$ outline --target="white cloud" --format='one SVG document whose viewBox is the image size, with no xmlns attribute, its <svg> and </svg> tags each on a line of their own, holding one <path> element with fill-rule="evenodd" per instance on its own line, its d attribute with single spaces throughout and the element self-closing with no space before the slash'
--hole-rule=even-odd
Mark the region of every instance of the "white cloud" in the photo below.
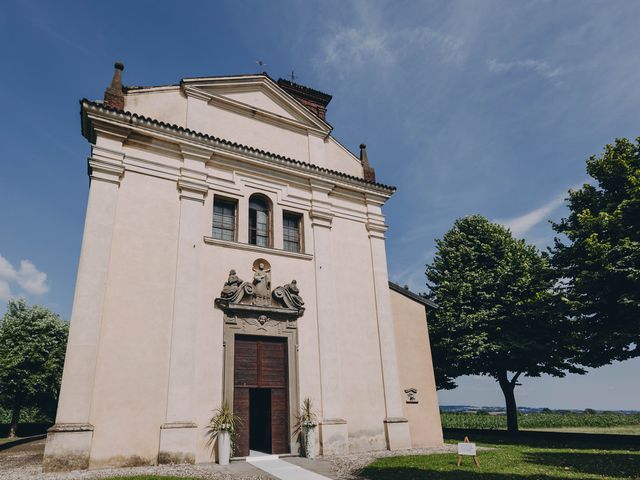
<svg viewBox="0 0 640 480">
<path fill-rule="evenodd" d="M 544 205 L 522 215 L 508 219 L 499 219 L 495 221 L 510 229 L 515 237 L 519 237 L 523 236 L 539 223 L 548 219 L 550 214 L 560 206 L 563 204 L 566 193 L 560 195 L 555 197 Z"/>
<path fill-rule="evenodd" d="M 50 290 L 47 284 L 47 274 L 38 270 L 34 264 L 28 260 L 21 260 L 20 269 L 17 274 L 17 282 L 27 293 L 35 295 L 41 295 L 46 293 Z"/>
<path fill-rule="evenodd" d="M 49 287 L 47 283 L 47 273 L 40 271 L 30 260 L 21 260 L 18 271 L 7 259 L 0 255 L 0 300 L 6 301 L 13 296 L 11 292 L 11 284 L 15 283 L 25 292 L 32 295 L 43 295 L 49 291 Z"/>
<path fill-rule="evenodd" d="M 0 254 L 0 279 L 7 280 L 14 280 L 16 277 L 16 272 L 12 265 Z"/>
<path fill-rule="evenodd" d="M 495 221 L 510 229 L 514 236 L 521 237 L 525 235 L 535 226 L 544 221 L 548 220 L 550 215 L 563 204 L 568 195 L 566 191 L 553 198 L 543 205 L 522 215 L 508 219 L 496 219 Z M 571 190 L 582 187 L 583 183 L 579 183 L 572 187 Z"/>
<path fill-rule="evenodd" d="M 0 280 L 0 301 L 6 302 L 7 301 L 13 297 L 12 293 L 11 292 L 10 286 L 8 282 L 4 280 Z"/>
<path fill-rule="evenodd" d="M 437 55 L 442 62 L 457 64 L 461 63 L 463 59 L 462 49 L 463 41 L 459 38 L 439 32 L 428 27 L 408 28 L 396 30 L 385 30 L 382 25 L 377 25 L 373 28 L 368 25 L 353 27 L 343 27 L 329 34 L 323 43 L 321 63 L 344 70 L 347 66 L 356 67 L 371 65 L 378 67 L 390 67 L 396 64 L 400 59 L 410 55 Z"/>
<path fill-rule="evenodd" d="M 500 62 L 494 58 L 488 61 L 489 71 L 496 73 L 505 73 L 514 70 L 528 70 L 548 80 L 557 80 L 564 72 L 561 67 L 554 67 L 544 60 L 530 59 L 519 60 L 510 62 Z"/>
</svg>

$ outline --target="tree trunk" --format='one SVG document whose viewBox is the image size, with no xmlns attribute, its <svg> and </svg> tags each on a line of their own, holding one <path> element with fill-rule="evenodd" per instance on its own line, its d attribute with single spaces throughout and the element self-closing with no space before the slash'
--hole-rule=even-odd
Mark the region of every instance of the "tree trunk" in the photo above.
<svg viewBox="0 0 640 480">
<path fill-rule="evenodd" d="M 505 398 L 507 418 L 507 429 L 509 433 L 518 433 L 518 422 L 516 401 L 515 399 L 514 390 L 519 373 L 515 375 L 513 379 L 509 381 L 506 370 L 498 373 L 497 378 Z"/>
<path fill-rule="evenodd" d="M 11 423 L 10 425 L 9 438 L 17 438 L 17 430 L 20 414 L 21 407 L 19 401 L 15 399 L 12 409 Z"/>
</svg>

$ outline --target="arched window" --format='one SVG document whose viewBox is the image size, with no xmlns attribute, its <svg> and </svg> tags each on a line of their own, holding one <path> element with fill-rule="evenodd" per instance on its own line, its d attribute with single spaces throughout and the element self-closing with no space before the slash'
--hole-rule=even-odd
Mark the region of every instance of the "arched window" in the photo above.
<svg viewBox="0 0 640 480">
<path fill-rule="evenodd" d="M 270 227 L 271 219 L 270 204 L 269 199 L 259 194 L 253 194 L 249 200 L 249 243 L 260 246 L 266 247 L 270 247 Z"/>
</svg>

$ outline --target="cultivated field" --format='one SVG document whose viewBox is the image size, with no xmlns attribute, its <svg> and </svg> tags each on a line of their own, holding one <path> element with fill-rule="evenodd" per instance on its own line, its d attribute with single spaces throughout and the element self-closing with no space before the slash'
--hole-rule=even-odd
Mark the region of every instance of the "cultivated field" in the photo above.
<svg viewBox="0 0 640 480">
<path fill-rule="evenodd" d="M 519 429 L 524 430 L 556 431 L 582 433 L 640 434 L 640 414 L 627 414 L 607 412 L 599 413 L 568 413 L 554 412 L 550 413 L 541 413 L 519 414 Z M 458 413 L 449 412 L 441 414 L 443 428 L 459 428 L 501 430 L 506 429 L 506 416 L 502 414 L 472 413 Z"/>
</svg>

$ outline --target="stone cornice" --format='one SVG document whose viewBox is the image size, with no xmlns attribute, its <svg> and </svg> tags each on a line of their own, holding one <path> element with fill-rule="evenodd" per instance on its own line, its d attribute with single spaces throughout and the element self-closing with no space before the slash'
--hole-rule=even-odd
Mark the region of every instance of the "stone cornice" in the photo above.
<svg viewBox="0 0 640 480">
<path fill-rule="evenodd" d="M 93 431 L 94 429 L 93 425 L 88 423 L 56 423 L 46 431 L 51 432 L 78 432 Z"/>
<path fill-rule="evenodd" d="M 90 157 L 88 160 L 89 174 L 92 179 L 104 181 L 112 183 L 119 184 L 125 170 L 121 162 L 119 163 L 94 157 Z"/>
<path fill-rule="evenodd" d="M 277 306 L 258 306 L 249 304 L 237 303 L 233 303 L 218 297 L 215 301 L 216 306 L 228 313 L 236 313 L 240 312 L 245 313 L 253 313 L 274 315 L 286 318 L 290 318 L 294 319 L 302 316 L 304 310 L 301 311 L 290 308 L 286 308 Z"/>
<path fill-rule="evenodd" d="M 110 123 L 117 126 L 126 127 L 132 132 L 159 138 L 178 144 L 185 143 L 206 148 L 218 155 L 285 171 L 290 174 L 298 175 L 330 184 L 339 185 L 344 189 L 359 191 L 363 193 L 373 193 L 385 199 L 390 197 L 395 192 L 395 187 L 369 182 L 363 179 L 339 172 L 239 144 L 174 125 L 171 125 L 131 113 L 112 109 L 97 103 L 84 100 L 82 102 L 83 134 L 92 142 L 95 130 L 94 124 Z"/>
<path fill-rule="evenodd" d="M 332 225 L 332 221 L 334 216 L 330 211 L 323 210 L 319 210 L 313 207 L 309 212 L 309 218 L 310 216 L 312 226 L 316 227 L 316 226 L 330 229 Z"/>
<path fill-rule="evenodd" d="M 368 221 L 366 225 L 367 230 L 369 233 L 369 237 L 372 238 L 385 239 L 385 232 L 387 231 L 388 227 L 386 224 L 382 223 Z"/>
<path fill-rule="evenodd" d="M 207 184 L 203 182 L 199 182 L 193 179 L 189 178 L 184 178 L 182 177 L 178 179 L 177 184 L 180 194 L 180 198 L 188 199 L 203 202 L 207 194 L 209 189 Z"/>
</svg>

